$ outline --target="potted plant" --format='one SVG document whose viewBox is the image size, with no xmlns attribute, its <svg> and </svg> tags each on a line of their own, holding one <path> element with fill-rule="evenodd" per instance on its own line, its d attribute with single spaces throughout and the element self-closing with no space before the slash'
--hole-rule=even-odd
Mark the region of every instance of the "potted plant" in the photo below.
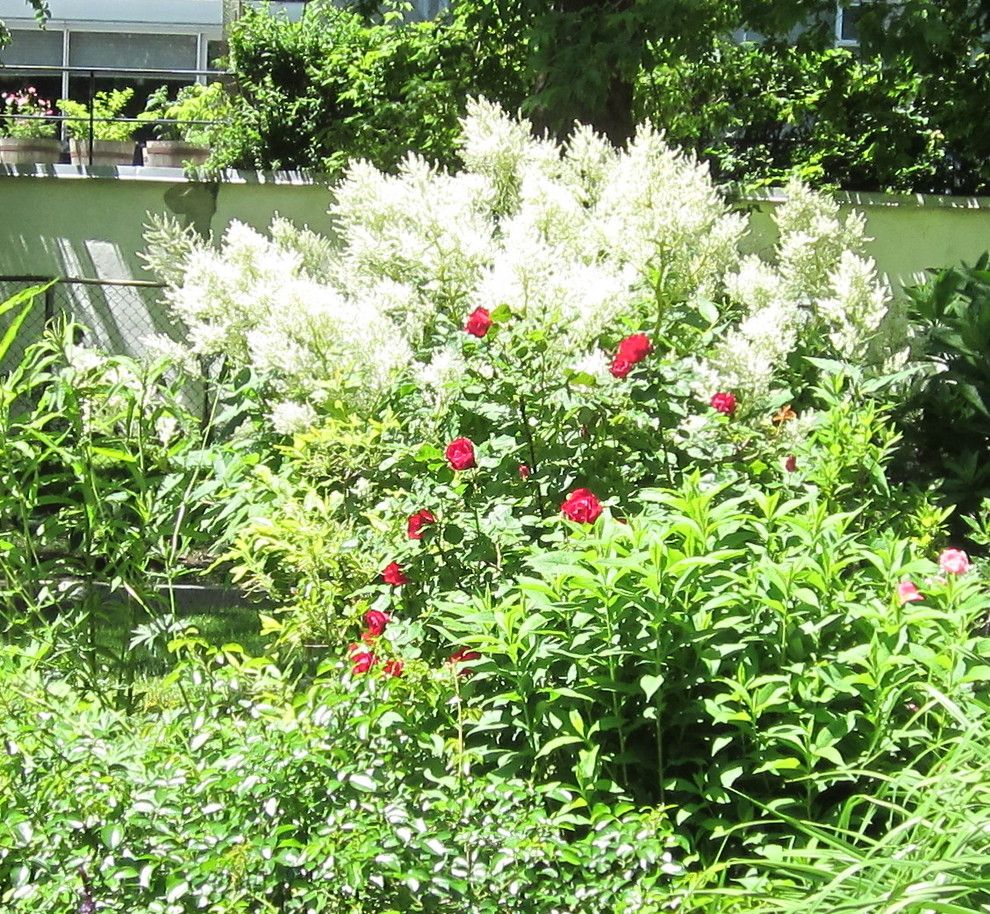
<svg viewBox="0 0 990 914">
<path fill-rule="evenodd" d="M 66 124 L 70 139 L 70 150 L 72 165 L 129 165 L 133 163 L 135 145 L 133 137 L 138 123 L 117 120 L 134 95 L 134 89 L 128 89 L 97 92 L 93 98 L 92 114 L 93 148 L 91 162 L 89 146 L 91 115 L 90 108 L 81 103 L 65 99 L 58 101 L 58 107 L 67 117 Z"/>
<path fill-rule="evenodd" d="M 57 121 L 50 119 L 54 112 L 50 102 L 38 96 L 36 88 L 28 87 L 21 93 L 0 93 L 0 162 L 8 164 L 53 164 L 58 162 L 61 155 L 61 143 L 55 136 Z M 10 115 L 24 115 L 31 119 L 14 118 Z"/>
<path fill-rule="evenodd" d="M 138 116 L 140 120 L 156 122 L 154 129 L 156 139 L 147 141 L 144 151 L 144 165 L 160 167 L 182 167 L 204 164 L 210 153 L 210 139 L 216 122 L 223 120 L 227 116 L 229 102 L 221 84 L 215 83 L 207 86 L 197 84 L 181 87 L 174 100 L 170 100 L 168 87 L 163 86 L 149 96 L 145 111 Z"/>
</svg>

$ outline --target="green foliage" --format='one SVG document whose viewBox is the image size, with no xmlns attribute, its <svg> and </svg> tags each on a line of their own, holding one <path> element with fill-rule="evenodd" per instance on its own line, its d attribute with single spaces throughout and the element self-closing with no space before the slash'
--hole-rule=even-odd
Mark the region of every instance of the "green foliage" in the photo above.
<svg viewBox="0 0 990 914">
<path fill-rule="evenodd" d="M 935 271 L 925 283 L 909 289 L 910 317 L 918 333 L 914 346 L 924 367 L 910 394 L 900 406 L 908 445 L 900 472 L 930 479 L 943 477 L 942 494 L 965 514 L 971 514 L 990 490 L 987 462 L 990 457 L 990 280 L 990 255 L 984 254 L 975 265 Z"/>
<path fill-rule="evenodd" d="M 29 347 L 19 366 L 0 378 L 0 596 L 0 619 L 9 636 L 39 627 L 57 640 L 64 660 L 85 685 L 109 701 L 128 700 L 127 656 L 131 631 L 140 621 L 158 621 L 169 608 L 169 592 L 159 587 L 181 574 L 179 559 L 193 546 L 193 527 L 186 524 L 187 500 L 200 472 L 195 451 L 197 424 L 183 406 L 181 385 L 174 382 L 169 364 L 145 365 L 123 357 L 102 358 L 77 343 L 81 328 L 67 323 L 50 329 L 42 341 Z M 39 290 L 32 290 L 6 303 L 10 310 L 23 306 L 0 345 L 0 353 L 10 345 Z M 108 642 L 101 633 L 118 616 L 128 620 L 119 642 Z"/>
<path fill-rule="evenodd" d="M 37 677 L 35 655 L 5 649 L 3 676 L 16 690 L 2 693 L 0 717 L 8 761 L 0 776 L 0 809 L 8 826 L 0 837 L 0 898 L 10 914 L 62 914 L 90 898 L 102 911 L 154 911 L 165 902 L 175 914 L 208 908 L 220 914 L 402 911 L 453 914 L 560 910 L 624 911 L 682 870 L 670 857 L 674 838 L 660 814 L 600 809 L 581 827 L 574 818 L 548 815 L 541 790 L 526 782 L 467 777 L 467 769 L 455 770 L 457 746 L 440 739 L 452 683 L 450 674 L 380 682 L 356 679 L 341 687 L 339 669 L 330 668 L 284 708 L 287 686 L 267 664 L 241 660 L 235 652 L 201 653 L 190 638 L 173 645 L 191 658 L 171 678 L 192 703 L 154 714 L 116 715 L 84 701 L 62 682 Z M 44 729 L 33 725 L 38 713 L 48 719 Z"/>
<path fill-rule="evenodd" d="M 452 162 L 458 117 L 474 84 L 471 77 L 475 63 L 473 46 L 455 29 L 438 22 L 369 24 L 357 13 L 326 3 L 312 3 L 298 24 L 274 16 L 264 9 L 247 11 L 231 29 L 228 65 L 235 75 L 238 91 L 230 124 L 213 139 L 216 151 L 210 163 L 219 166 L 282 168 L 309 167 L 336 174 L 352 158 L 366 158 L 390 168 L 412 150 L 442 163 Z"/>
<path fill-rule="evenodd" d="M 986 638 L 966 638 L 990 605 L 975 581 L 932 583 L 923 603 L 899 605 L 895 585 L 908 574 L 933 574 L 934 566 L 914 560 L 906 542 L 856 532 L 851 514 L 831 513 L 814 496 L 739 492 L 689 482 L 679 490 L 644 490 L 639 497 L 646 507 L 626 523 L 608 522 L 593 534 L 567 537 L 551 551 L 538 550 L 526 564 L 530 572 L 498 599 L 446 604 L 439 625 L 451 638 L 482 653 L 470 683 L 468 742 L 489 764 L 508 775 L 536 769 L 542 779 L 567 783 L 588 808 L 613 793 L 630 794 L 642 802 L 671 804 L 683 834 L 722 837 L 761 810 L 824 822 L 834 821 L 836 798 L 869 788 L 870 778 L 891 773 L 924 755 L 934 735 L 955 723 L 941 701 L 962 705 L 984 685 L 979 659 L 990 645 Z M 753 824 L 740 837 L 747 844 L 762 844 L 774 832 Z"/>
<path fill-rule="evenodd" d="M 95 93 L 92 108 L 94 138 L 98 140 L 117 141 L 123 142 L 131 139 L 138 127 L 136 123 L 116 122 L 112 119 L 121 116 L 134 94 L 134 89 L 129 89 L 103 91 Z M 87 105 L 67 99 L 57 101 L 58 108 L 70 119 L 65 122 L 70 136 L 77 140 L 85 140 L 89 138 L 90 109 Z"/>
<path fill-rule="evenodd" d="M 783 44 L 739 44 L 721 39 L 700 55 L 665 58 L 658 67 L 643 71 L 638 87 L 638 111 L 665 127 L 671 140 L 692 149 L 712 163 L 715 175 L 721 180 L 752 184 L 779 184 L 794 174 L 815 185 L 828 184 L 854 190 L 974 192 L 985 186 L 989 177 L 978 146 L 953 140 L 955 114 L 944 106 L 945 86 L 934 87 L 930 77 L 905 56 L 889 60 L 862 56 L 847 49 L 821 49 Z"/>
<path fill-rule="evenodd" d="M 209 86 L 196 84 L 180 88 L 174 99 L 170 98 L 169 87 L 163 86 L 149 95 L 144 112 L 138 115 L 140 119 L 149 121 L 164 120 L 176 122 L 155 125 L 155 136 L 162 140 L 179 140 L 198 145 L 209 146 L 214 131 L 220 126 L 210 122 L 224 122 L 230 113 L 230 102 L 221 83 L 214 83 Z"/>
</svg>

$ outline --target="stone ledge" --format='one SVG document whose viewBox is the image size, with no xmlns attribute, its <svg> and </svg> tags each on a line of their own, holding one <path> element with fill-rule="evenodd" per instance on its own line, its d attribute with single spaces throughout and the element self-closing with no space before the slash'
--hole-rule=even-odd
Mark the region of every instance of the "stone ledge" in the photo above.
<svg viewBox="0 0 990 914">
<path fill-rule="evenodd" d="M 52 178 L 66 180 L 112 180 L 163 183 L 300 186 L 328 186 L 331 179 L 324 175 L 303 171 L 268 171 L 224 170 L 217 172 L 190 171 L 180 168 L 137 166 L 77 166 L 68 164 L 42 165 L 22 165 L 0 164 L 0 178 Z"/>
</svg>

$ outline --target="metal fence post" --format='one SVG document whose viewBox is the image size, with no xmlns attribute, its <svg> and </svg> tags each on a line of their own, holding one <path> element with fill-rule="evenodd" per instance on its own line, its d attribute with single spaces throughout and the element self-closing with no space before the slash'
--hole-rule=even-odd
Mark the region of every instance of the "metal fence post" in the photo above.
<svg viewBox="0 0 990 914">
<path fill-rule="evenodd" d="M 95 71 L 91 70 L 88 87 L 89 107 L 88 142 L 88 161 L 89 167 L 93 167 L 94 143 L 94 112 L 95 90 Z"/>
<path fill-rule="evenodd" d="M 44 318 L 44 327 L 48 327 L 55 315 L 55 285 L 50 285 L 44 292 L 43 310 Z"/>
</svg>

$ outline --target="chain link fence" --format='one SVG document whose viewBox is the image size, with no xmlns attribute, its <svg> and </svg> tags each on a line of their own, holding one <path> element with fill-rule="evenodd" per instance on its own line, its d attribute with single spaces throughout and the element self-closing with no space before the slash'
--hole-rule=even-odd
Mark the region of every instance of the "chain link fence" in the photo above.
<svg viewBox="0 0 990 914">
<path fill-rule="evenodd" d="M 48 322 L 61 318 L 70 319 L 83 328 L 82 344 L 109 354 L 141 357 L 147 354 L 151 337 L 164 336 L 175 341 L 183 341 L 183 329 L 171 318 L 162 299 L 163 286 L 159 283 L 136 280 L 106 280 L 86 278 L 59 278 L 39 299 L 18 331 L 14 342 L 0 366 L 0 373 L 9 371 L 19 363 L 28 347 L 41 338 Z M 185 389 L 186 406 L 203 419 L 208 413 L 209 385 L 204 378 L 190 380 Z M 51 277 L 0 275 L 0 303 L 23 290 L 50 282 Z M 6 331 L 19 308 L 0 316 L 0 339 Z"/>
</svg>

